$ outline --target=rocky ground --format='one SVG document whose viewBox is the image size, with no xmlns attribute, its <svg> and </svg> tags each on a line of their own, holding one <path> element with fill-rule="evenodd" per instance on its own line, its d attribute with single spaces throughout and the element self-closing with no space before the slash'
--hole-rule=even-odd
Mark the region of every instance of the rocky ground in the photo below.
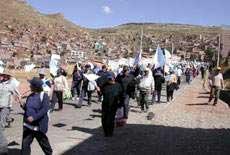
<svg viewBox="0 0 230 155">
<path fill-rule="evenodd" d="M 163 102 L 159 104 L 154 104 L 149 111 L 155 114 L 152 120 L 146 120 L 147 113 L 141 113 L 140 109 L 137 105 L 135 101 L 131 101 L 131 108 L 129 118 L 127 123 L 124 127 L 116 128 L 113 138 L 104 138 L 101 126 L 100 104 L 95 102 L 91 107 L 84 106 L 80 109 L 76 109 L 73 104 L 65 104 L 62 112 L 54 112 L 51 116 L 48 135 L 55 155 L 62 154 L 62 155 L 81 154 L 168 154 L 230 154 L 230 109 L 225 103 L 221 102 L 215 106 L 207 105 L 208 95 L 201 85 L 201 80 L 198 78 L 193 81 L 191 85 L 184 85 L 181 89 L 176 92 L 176 97 L 174 101 L 170 103 L 165 103 L 165 93 L 162 94 L 163 98 Z M 15 155 L 19 154 L 22 134 L 22 111 L 19 106 L 15 105 L 12 112 L 12 116 L 16 119 L 11 128 L 6 129 L 5 133 L 9 143 L 10 154 Z M 42 152 L 35 139 L 32 148 L 32 155 L 41 155 Z"/>
</svg>

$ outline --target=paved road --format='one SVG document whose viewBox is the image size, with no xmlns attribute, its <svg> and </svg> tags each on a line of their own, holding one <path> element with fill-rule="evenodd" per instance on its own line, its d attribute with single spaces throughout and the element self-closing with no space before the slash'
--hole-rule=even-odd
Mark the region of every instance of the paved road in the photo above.
<svg viewBox="0 0 230 155">
<path fill-rule="evenodd" d="M 146 119 L 147 114 L 141 112 L 135 101 L 131 101 L 131 109 L 128 124 L 123 127 L 115 129 L 115 135 L 111 138 L 104 138 L 101 127 L 101 115 L 99 112 L 100 104 L 95 103 L 90 107 L 84 106 L 80 109 L 76 109 L 72 104 L 65 104 L 62 112 L 54 112 L 51 117 L 48 135 L 50 139 L 55 155 L 64 154 L 62 155 L 81 154 L 166 154 L 214 154 L 230 154 L 230 111 L 227 105 L 221 102 L 215 107 L 207 104 L 208 96 L 201 86 L 201 80 L 195 79 L 191 85 L 182 88 L 177 92 L 175 101 L 168 104 L 164 103 L 158 104 L 154 104 L 149 111 L 154 112 L 155 116 L 152 121 Z M 10 144 L 10 154 L 14 155 L 19 154 L 22 134 L 22 110 L 15 105 L 12 114 L 15 120 L 12 128 L 6 130 L 7 139 Z M 42 151 L 35 140 L 32 146 L 32 155 L 41 155 Z"/>
</svg>

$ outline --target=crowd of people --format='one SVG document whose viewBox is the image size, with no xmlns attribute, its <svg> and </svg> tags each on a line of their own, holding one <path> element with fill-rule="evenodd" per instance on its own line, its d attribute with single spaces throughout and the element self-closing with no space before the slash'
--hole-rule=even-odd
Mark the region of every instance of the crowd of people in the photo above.
<svg viewBox="0 0 230 155">
<path fill-rule="evenodd" d="M 200 72 L 205 86 L 208 80 L 209 82 L 211 94 L 209 101 L 210 103 L 214 96 L 214 104 L 216 106 L 220 90 L 224 87 L 222 74 L 220 72 L 221 68 L 211 71 L 207 64 L 195 65 L 192 63 L 179 63 L 170 68 L 168 72 L 165 72 L 164 67 L 155 68 L 155 66 L 150 64 L 146 66 L 140 65 L 128 66 L 124 65 L 114 70 L 105 65 L 99 67 L 90 63 L 86 64 L 81 64 L 77 63 L 74 67 L 70 86 L 67 79 L 67 74 L 65 70 L 61 68 L 57 71 L 57 74 L 50 79 L 46 78 L 46 74 L 45 68 L 41 67 L 38 72 L 39 76 L 27 81 L 30 83 L 30 94 L 24 103 L 23 103 L 19 92 L 11 74 L 3 73 L 0 74 L 0 124 L 1 128 L 8 127 L 13 120 L 10 117 L 10 110 L 12 106 L 12 96 L 16 96 L 19 103 L 24 111 L 23 135 L 22 146 L 22 154 L 26 155 L 31 153 L 30 146 L 34 138 L 36 138 L 45 154 L 52 154 L 52 149 L 47 136 L 46 135 L 48 128 L 49 117 L 53 111 L 61 111 L 63 107 L 64 98 L 68 98 L 74 102 L 77 108 L 81 108 L 85 97 L 87 97 L 87 105 L 92 106 L 92 95 L 93 93 L 97 94 L 99 103 L 101 103 L 102 123 L 105 137 L 109 137 L 113 135 L 113 131 L 116 124 L 117 118 L 125 124 L 129 116 L 130 100 L 135 99 L 140 107 L 140 110 L 145 113 L 148 112 L 150 106 L 155 103 L 161 103 L 161 95 L 164 82 L 166 87 L 167 103 L 169 103 L 174 100 L 174 91 L 180 89 L 181 85 L 181 81 L 185 78 L 185 82 L 189 84 Z M 120 115 L 123 115 L 118 117 L 118 110 L 122 111 Z M 55 110 L 56 103 L 58 103 L 58 109 Z"/>
</svg>

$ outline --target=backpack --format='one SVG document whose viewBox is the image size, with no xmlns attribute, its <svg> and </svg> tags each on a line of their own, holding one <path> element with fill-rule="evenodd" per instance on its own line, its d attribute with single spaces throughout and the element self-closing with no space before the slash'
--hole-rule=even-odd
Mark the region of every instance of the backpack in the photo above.
<svg viewBox="0 0 230 155">
<path fill-rule="evenodd" d="M 40 100 L 43 105 L 43 101 L 45 92 L 43 90 L 40 94 Z M 48 119 L 49 121 L 50 119 L 50 111 L 49 109 L 47 113 Z"/>
</svg>

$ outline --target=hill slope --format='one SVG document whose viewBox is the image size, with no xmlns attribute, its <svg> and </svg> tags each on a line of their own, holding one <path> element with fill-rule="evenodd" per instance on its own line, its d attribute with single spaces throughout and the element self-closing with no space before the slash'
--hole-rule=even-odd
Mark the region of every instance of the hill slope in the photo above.
<svg viewBox="0 0 230 155">
<path fill-rule="evenodd" d="M 140 43 L 140 31 L 142 26 L 144 30 L 143 47 L 146 56 L 154 54 L 151 49 L 155 49 L 158 44 L 170 50 L 173 44 L 175 52 L 179 52 L 180 56 L 183 52 L 190 53 L 194 52 L 200 54 L 199 51 L 204 51 L 210 48 L 213 49 L 217 48 L 218 44 L 216 38 L 221 30 L 217 27 L 206 27 L 190 25 L 171 24 L 137 23 L 131 23 L 105 29 L 88 29 L 77 26 L 67 20 L 60 14 L 45 15 L 40 13 L 25 2 L 20 2 L 23 0 L 0 0 L 0 55 L 1 59 L 12 59 L 13 56 L 17 60 L 27 58 L 33 61 L 44 61 L 44 59 L 48 59 L 51 53 L 58 53 L 65 56 L 69 59 L 74 58 L 82 59 L 95 58 L 100 59 L 108 57 L 111 59 L 122 57 L 134 56 L 139 49 Z M 99 49 L 95 49 L 95 42 L 96 42 L 103 46 Z"/>
</svg>

